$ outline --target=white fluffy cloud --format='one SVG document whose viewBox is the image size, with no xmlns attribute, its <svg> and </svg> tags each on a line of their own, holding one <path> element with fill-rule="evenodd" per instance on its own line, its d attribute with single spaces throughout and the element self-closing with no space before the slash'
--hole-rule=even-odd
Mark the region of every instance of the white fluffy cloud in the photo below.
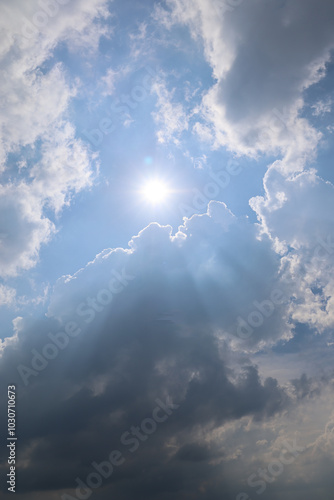
<svg viewBox="0 0 334 500">
<path fill-rule="evenodd" d="M 59 42 L 66 42 L 71 50 L 89 49 L 94 50 L 101 35 L 107 33 L 102 24 L 108 13 L 105 0 L 62 2 L 46 2 L 13 0 L 10 5 L 2 6 L 0 29 L 5 41 L 1 46 L 1 57 L 0 69 L 2 80 L 0 103 L 0 141 L 1 147 L 0 170 L 4 173 L 1 189 L 1 203 L 5 216 L 1 218 L 0 276 L 16 275 L 20 269 L 28 269 L 36 263 L 41 245 L 49 240 L 55 229 L 54 223 L 44 216 L 46 206 L 57 213 L 70 201 L 72 194 L 91 185 L 96 168 L 95 157 L 88 153 L 83 143 L 75 137 L 75 130 L 68 120 L 67 111 L 71 98 L 75 95 L 78 82 L 69 82 L 65 67 L 57 62 L 48 69 L 43 68 Z"/>
<path fill-rule="evenodd" d="M 334 313 L 333 290 L 334 276 L 333 272 L 334 240 L 332 226 L 332 215 L 334 208 L 334 186 L 318 177 L 313 170 L 303 172 L 289 178 L 283 178 L 279 161 L 267 171 L 264 181 L 265 196 L 253 198 L 249 203 L 256 212 L 261 223 L 261 229 L 271 237 L 275 243 L 277 249 L 282 252 L 281 269 L 282 278 L 294 299 L 290 306 L 290 310 L 293 320 L 302 323 L 307 323 L 321 332 L 334 326 Z"/>
<path fill-rule="evenodd" d="M 0 200 L 2 217 L 1 224 L 1 230 L 2 234 L 0 250 L 0 271 L 2 276 L 6 276 L 15 275 L 19 269 L 28 269 L 35 264 L 41 244 L 47 242 L 55 230 L 55 226 L 49 219 L 44 217 L 42 211 L 42 204 L 40 198 L 32 193 L 29 186 L 25 183 L 21 183 L 17 186 L 11 185 L 1 186 L 1 196 Z"/>
<path fill-rule="evenodd" d="M 39 251 L 42 244 L 48 242 L 56 230 L 55 224 L 44 215 L 44 208 L 47 207 L 57 213 L 71 200 L 71 195 L 90 185 L 93 179 L 93 171 L 94 159 L 88 152 L 80 140 L 75 139 L 73 126 L 66 122 L 62 127 L 54 128 L 52 133 L 44 134 L 44 140 L 41 148 L 40 157 L 29 170 L 30 179 L 22 180 L 16 183 L 8 183 L 0 187 L 1 194 L 0 199 L 1 211 L 3 216 L 0 223 L 1 238 L 0 253 L 0 276 L 13 276 L 19 271 L 31 268 L 38 259 Z"/>
<path fill-rule="evenodd" d="M 7 35 L 6 42 L 2 47 L 2 61 L 0 67 L 2 73 L 1 104 L 1 141 L 5 153 L 15 150 L 20 146 L 32 143 L 45 132 L 51 131 L 54 124 L 63 114 L 67 107 L 69 100 L 74 94 L 75 88 L 67 83 L 64 69 L 58 63 L 48 71 L 43 71 L 42 66 L 60 41 L 65 41 L 71 46 L 74 42 L 79 46 L 86 43 L 84 37 L 85 30 L 93 24 L 97 33 L 100 26 L 98 22 L 94 24 L 94 20 L 107 15 L 105 8 L 106 1 L 96 0 L 92 2 L 84 1 L 74 1 L 67 5 L 58 5 L 57 1 L 52 3 L 59 8 L 54 14 L 48 15 L 40 6 L 39 1 L 26 2 L 16 0 L 2 10 L 0 30 Z M 94 46 L 91 39 L 89 43 Z"/>
</svg>

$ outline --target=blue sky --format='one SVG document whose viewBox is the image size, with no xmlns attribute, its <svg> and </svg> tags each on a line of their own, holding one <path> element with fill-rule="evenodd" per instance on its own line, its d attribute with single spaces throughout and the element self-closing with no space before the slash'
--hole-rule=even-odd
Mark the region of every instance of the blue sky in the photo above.
<svg viewBox="0 0 334 500">
<path fill-rule="evenodd" d="M 17 385 L 20 408 L 17 494 L 19 500 L 90 497 L 105 498 L 199 499 L 253 500 L 257 498 L 299 500 L 316 496 L 330 500 L 333 460 L 333 377 L 334 275 L 333 194 L 334 8 L 329 0 L 166 0 L 162 1 L 50 0 L 13 1 L 0 3 L 1 112 L 0 125 L 0 288 L 2 396 L 10 383 Z M 172 401 L 179 408 L 160 426 L 158 419 L 133 455 L 123 448 L 125 463 L 98 488 L 85 483 L 86 493 L 75 488 L 93 471 L 91 463 L 102 461 L 112 449 L 125 444 L 119 439 L 131 425 L 142 425 L 154 409 L 157 400 Z M 289 464 L 280 459 L 284 450 L 292 457 Z M 268 471 L 271 481 L 257 472 L 262 468 Z M 151 181 L 156 183 L 150 192 L 144 190 Z M 4 450 L 2 472 L 8 468 Z"/>
</svg>

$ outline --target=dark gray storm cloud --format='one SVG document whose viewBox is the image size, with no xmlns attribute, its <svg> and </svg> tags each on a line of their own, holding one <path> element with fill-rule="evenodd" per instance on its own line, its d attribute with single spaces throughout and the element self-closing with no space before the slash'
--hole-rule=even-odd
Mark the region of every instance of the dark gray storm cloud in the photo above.
<svg viewBox="0 0 334 500">
<path fill-rule="evenodd" d="M 235 338 L 236 315 L 230 304 L 240 302 L 239 313 L 250 304 L 252 297 L 265 295 L 261 274 L 253 275 L 256 265 L 265 271 L 267 284 L 270 273 L 274 282 L 278 264 L 268 242 L 257 241 L 255 232 L 245 222 L 240 229 L 233 224 L 227 229 L 219 223 L 219 216 L 230 216 L 223 205 L 217 204 L 213 215 L 194 218 L 187 222 L 183 232 L 171 237 L 170 228 L 152 224 L 130 242 L 131 251 L 106 251 L 77 275 L 61 279 L 54 292 L 45 320 L 17 320 L 17 341 L 5 349 L 1 365 L 2 377 L 17 383 L 20 403 L 20 448 L 21 452 L 20 485 L 26 491 L 73 489 L 77 477 L 84 479 L 91 471 L 91 462 L 105 460 L 113 449 L 119 449 L 126 460 L 95 494 L 102 498 L 114 492 L 118 499 L 136 494 L 140 498 L 182 498 L 184 490 L 201 499 L 200 484 L 218 472 L 212 460 L 225 457 L 221 445 L 207 442 L 207 436 L 226 423 L 248 416 L 256 422 L 273 417 L 289 407 L 290 397 L 274 378 L 262 379 L 257 368 L 244 355 L 237 355 L 238 364 L 229 363 L 229 338 Z M 158 400 L 165 404 L 171 401 L 179 407 L 142 442 L 138 437 L 126 444 L 120 441 L 123 434 L 152 416 Z M 256 335 L 278 336 L 278 327 L 270 328 L 269 324 Z M 216 271 L 203 267 L 214 260 Z M 214 273 L 219 273 L 226 278 L 216 281 Z M 141 444 L 136 451 L 136 439 Z"/>
<path fill-rule="evenodd" d="M 174 237 L 170 227 L 151 224 L 130 241 L 128 249 L 105 250 L 92 262 L 72 276 L 65 276 L 56 283 L 45 319 L 17 318 L 15 322 L 16 337 L 7 340 L 1 361 L 1 379 L 17 384 L 20 404 L 20 489 L 26 494 L 61 495 L 70 494 L 74 499 L 94 491 L 95 498 L 150 498 L 154 499 L 219 498 L 224 491 L 225 498 L 234 500 L 252 472 L 254 459 L 259 467 L 276 448 L 286 446 L 282 433 L 280 421 L 298 413 L 299 405 L 323 397 L 319 386 L 305 375 L 283 386 L 274 376 L 264 376 L 250 357 L 251 352 L 260 351 L 293 335 L 293 325 L 287 323 L 290 299 L 274 305 L 272 292 L 286 286 L 280 279 L 280 260 L 268 236 L 259 237 L 258 227 L 232 215 L 223 203 L 211 202 L 207 214 L 186 219 Z M 113 450 L 119 450 L 118 463 L 112 473 L 101 479 L 101 486 L 95 490 L 91 478 L 101 463 L 109 459 Z M 238 320 L 242 317 L 252 324 L 251 335 L 238 336 Z M 269 447 L 261 458 L 254 449 L 254 442 L 263 442 Z M 330 376 L 322 385 L 330 388 Z M 260 325 L 253 324 L 260 313 Z"/>
</svg>

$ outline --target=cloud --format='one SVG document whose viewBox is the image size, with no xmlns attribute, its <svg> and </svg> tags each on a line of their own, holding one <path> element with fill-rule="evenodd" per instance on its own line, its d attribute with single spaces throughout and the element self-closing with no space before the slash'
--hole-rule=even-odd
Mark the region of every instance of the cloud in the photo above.
<svg viewBox="0 0 334 500">
<path fill-rule="evenodd" d="M 184 131 L 188 129 L 188 118 L 186 112 L 183 108 L 182 104 L 173 102 L 173 96 L 175 89 L 170 91 L 167 89 L 166 84 L 161 80 L 157 80 L 152 87 L 152 92 L 157 95 L 157 105 L 158 111 L 153 112 L 153 118 L 160 128 L 157 133 L 158 142 L 163 143 L 171 141 L 179 145 L 179 137 L 182 133 Z"/>
<path fill-rule="evenodd" d="M 281 269 L 281 278 L 287 293 L 293 300 L 290 305 L 290 315 L 296 321 L 310 325 L 320 332 L 333 327 L 334 316 L 333 301 L 333 239 L 331 217 L 333 209 L 333 185 L 317 176 L 314 170 L 303 172 L 287 179 L 281 174 L 281 162 L 277 161 L 267 172 L 264 179 L 265 196 L 252 198 L 250 202 L 251 206 L 256 212 L 261 224 L 261 229 L 270 236 L 275 243 L 277 249 L 282 252 Z"/>
<path fill-rule="evenodd" d="M 115 84 L 118 74 L 119 73 L 112 68 L 108 68 L 108 69 L 105 76 L 101 78 L 101 81 L 104 89 L 103 94 L 105 96 L 113 95 L 115 88 Z"/>
<path fill-rule="evenodd" d="M 47 64 L 59 42 L 69 43 L 73 50 L 88 45 L 94 49 L 100 36 L 105 33 L 100 24 L 108 15 L 105 2 L 98 0 L 91 2 L 72 2 L 68 5 L 50 1 L 44 9 L 37 1 L 27 3 L 17 0 L 4 8 L 0 23 L 0 30 L 6 30 L 7 36 L 2 47 L 2 59 L 0 67 L 3 77 L 0 101 L 1 114 L 0 127 L 0 138 L 1 148 L 0 169 L 4 172 L 1 203 L 6 216 L 0 224 L 0 231 L 3 235 L 0 250 L 0 273 L 3 277 L 16 274 L 35 265 L 37 261 L 41 245 L 47 243 L 55 232 L 55 222 L 45 215 L 47 207 L 57 214 L 70 203 L 72 195 L 91 185 L 97 166 L 96 157 L 88 152 L 81 140 L 77 139 L 74 127 L 69 121 L 68 110 L 71 99 L 75 96 L 79 81 L 70 82 L 67 69 L 59 62 Z"/>
<path fill-rule="evenodd" d="M 186 288 L 177 302 L 176 297 L 170 305 L 170 312 L 180 309 L 181 303 L 189 321 L 203 321 L 193 314 L 195 300 L 206 321 L 210 320 L 212 327 L 218 331 L 223 338 L 229 338 L 237 342 L 238 316 L 247 317 L 254 309 L 254 300 L 261 302 L 268 299 L 279 284 L 278 274 L 280 264 L 279 257 L 273 249 L 270 241 L 266 236 L 260 241 L 257 227 L 242 219 L 237 219 L 228 209 L 225 204 L 218 202 L 210 202 L 207 213 L 184 219 L 184 223 L 173 237 L 170 225 L 162 227 L 152 223 L 129 242 L 130 250 L 124 249 L 108 250 L 116 268 L 126 267 L 130 273 L 137 276 L 139 271 L 142 277 L 147 273 L 151 275 L 156 265 L 158 275 L 162 274 L 162 279 L 166 279 L 169 272 L 172 276 L 171 284 L 175 288 L 178 282 L 181 289 L 190 286 L 189 292 Z M 49 310 L 52 316 L 69 318 L 73 310 L 69 307 L 73 300 L 68 300 L 67 294 L 76 295 L 78 304 L 85 299 L 84 284 L 87 279 L 93 282 L 105 275 L 102 269 L 107 266 L 109 255 L 107 249 L 96 260 L 102 264 L 97 268 L 91 264 L 73 276 L 60 279 L 54 293 Z M 259 342 L 272 343 L 280 336 L 285 322 L 286 306 L 282 304 L 276 308 L 268 322 L 264 321 L 249 339 L 243 341 L 246 348 L 256 347 Z M 285 329 L 284 337 L 288 335 L 289 329 Z M 99 290 L 94 286 L 95 296 Z"/>
<path fill-rule="evenodd" d="M 58 334 L 69 321 L 75 321 L 80 331 L 41 371 L 29 376 L 29 383 L 21 393 L 20 408 L 26 422 L 21 424 L 21 452 L 27 466 L 21 470 L 21 480 L 27 491 L 44 489 L 73 488 L 75 477 L 86 477 L 92 459 L 100 460 L 118 446 L 121 434 L 148 416 L 154 407 L 156 398 L 164 400 L 169 396 L 179 407 L 174 417 L 158 430 L 140 451 L 140 463 L 125 450 L 128 458 L 120 477 L 131 477 L 130 485 L 107 483 L 111 489 L 125 495 L 140 485 L 141 464 L 156 470 L 154 463 L 158 458 L 167 475 L 173 477 L 180 466 L 186 475 L 193 475 L 191 465 L 204 462 L 204 475 L 213 473 L 215 461 L 223 458 L 222 450 L 212 445 L 198 443 L 199 426 L 209 434 L 226 423 L 247 417 L 256 422 L 278 415 L 290 405 L 290 397 L 274 378 L 262 378 L 257 368 L 241 353 L 231 351 L 229 339 L 236 320 L 236 312 L 230 306 L 236 301 L 241 310 L 266 289 L 260 276 L 274 280 L 278 269 L 275 255 L 267 241 L 259 241 L 255 232 L 246 223 L 238 225 L 235 218 L 223 203 L 211 203 L 207 214 L 189 218 L 174 236 L 171 227 L 151 224 L 130 240 L 129 249 L 110 249 L 103 252 L 92 262 L 72 276 L 63 277 L 56 285 L 49 307 L 47 319 L 23 318 L 16 322 L 16 337 L 4 348 L 0 370 L 24 386 L 16 368 L 20 364 L 30 367 L 35 352 L 41 353 L 50 339 L 49 333 Z M 278 314 L 267 327 L 258 331 L 253 342 L 269 341 L 282 333 Z M 164 488 L 160 480 L 153 484 L 149 479 L 139 496 Z M 258 268 L 258 274 L 249 275 L 247 262 Z M 39 423 L 33 418 L 38 399 Z M 107 441 L 97 440 L 97 433 L 109 436 Z M 175 492 L 183 488 L 176 477 Z M 45 468 L 45 453 L 51 461 Z M 174 443 L 175 448 L 168 448 L 167 443 Z M 240 258 L 242 262 L 242 270 L 237 263 Z M 61 457 L 65 448 L 67 459 Z"/>
<path fill-rule="evenodd" d="M 72 195 L 91 185 L 95 174 L 93 170 L 94 162 L 96 156 L 89 153 L 82 141 L 75 137 L 75 129 L 70 123 L 64 123 L 54 129 L 52 133 L 45 134 L 43 145 L 41 149 L 41 157 L 39 161 L 34 164 L 30 170 L 30 175 L 33 179 L 31 186 L 32 191 L 43 200 L 57 213 L 66 205 L 69 205 Z"/>
<path fill-rule="evenodd" d="M 321 100 L 310 107 L 314 109 L 313 114 L 315 116 L 322 116 L 327 113 L 331 112 L 332 108 L 333 102 L 331 98 L 326 99 L 328 100 Z"/>
<path fill-rule="evenodd" d="M 27 3 L 17 0 L 6 8 L 0 24 L 7 30 L 7 44 L 3 49 L 1 69 L 5 77 L 2 86 L 3 97 L 1 101 L 2 112 L 1 139 L 5 152 L 9 152 L 18 147 L 34 143 L 38 137 L 46 131 L 51 130 L 57 120 L 62 116 L 68 105 L 70 98 L 75 94 L 75 87 L 67 84 L 64 68 L 57 63 L 48 71 L 42 71 L 41 68 L 51 55 L 57 44 L 62 41 L 80 44 L 82 32 L 100 15 L 102 7 L 106 3 L 101 1 L 90 2 L 73 2 L 69 5 L 58 6 L 58 13 L 50 17 L 45 13 L 46 25 L 39 28 L 33 24 L 35 12 L 44 12 L 37 1 Z M 32 37 L 25 36 L 25 29 L 28 25 L 34 28 Z"/>
<path fill-rule="evenodd" d="M 15 301 L 16 295 L 16 290 L 13 288 L 6 285 L 0 285 L 0 306 L 4 306 L 2 305 L 8 306 L 12 305 Z"/>
<path fill-rule="evenodd" d="M 120 449 L 126 460 L 94 495 L 103 500 L 110 494 L 127 499 L 135 490 L 138 498 L 182 498 L 185 490 L 199 500 L 205 492 L 215 499 L 223 492 L 234 500 L 251 473 L 273 462 L 281 453 L 286 441 L 293 445 L 298 427 L 293 424 L 321 403 L 326 416 L 332 395 L 331 376 L 319 379 L 301 374 L 288 384 L 264 373 L 251 359 L 279 341 L 293 336 L 293 324 L 288 323 L 291 303 L 281 304 L 247 340 L 236 336 L 237 315 L 247 316 L 254 308 L 254 300 L 266 301 L 275 287 L 285 286 L 280 276 L 282 255 L 276 252 L 268 235 L 261 235 L 257 226 L 233 215 L 223 203 L 211 201 L 206 214 L 191 216 L 174 235 L 171 227 L 152 223 L 131 239 L 128 248 L 107 249 L 72 276 L 65 276 L 58 280 L 50 299 L 47 316 L 43 318 L 16 318 L 14 337 L 6 339 L 0 365 L 0 371 L 20 386 L 20 410 L 25 419 L 20 424 L 21 480 L 27 496 L 34 491 L 68 493 L 75 497 L 76 477 L 84 480 L 93 471 L 91 463 L 105 461 L 113 449 Z M 122 434 L 151 416 L 158 397 L 162 401 L 169 399 L 180 407 L 133 453 L 120 441 Z M 301 465 L 307 462 L 316 430 L 311 426 L 296 445 L 310 448 L 282 473 L 283 484 L 298 480 Z M 298 203 L 295 192 L 328 186 L 314 175 L 303 173 L 290 182 L 285 202 Z M 32 370 L 26 386 L 16 369 L 20 364 Z M 74 331 L 73 321 L 78 334 L 68 337 L 68 343 L 61 348 L 64 331 Z M 270 205 L 273 213 L 281 211 L 284 203 Z M 274 494 L 276 486 L 268 482 L 267 493 Z M 57 336 L 60 343 L 56 349 L 49 346 Z M 315 473 L 312 480 L 313 488 L 318 477 Z M 286 239 L 291 232 L 286 226 Z M 261 445 L 261 454 L 255 451 Z"/>
<path fill-rule="evenodd" d="M 211 128 L 214 147 L 224 146 L 239 153 L 255 156 L 258 152 L 293 155 L 297 148 L 300 154 L 314 154 L 320 136 L 305 119 L 299 116 L 304 104 L 304 90 L 320 80 L 326 73 L 326 63 L 330 60 L 334 42 L 332 27 L 334 12 L 332 2 L 325 0 L 319 3 L 314 0 L 303 2 L 287 1 L 282 3 L 278 0 L 269 3 L 262 0 L 229 4 L 212 0 L 205 2 L 198 0 L 170 0 L 166 3 L 170 9 L 168 13 L 160 8 L 157 15 L 161 22 L 170 29 L 173 24 L 181 23 L 188 26 L 193 37 L 203 43 L 206 58 L 212 69 L 216 82 L 202 99 L 202 113 Z M 296 169 L 297 165 L 290 164 L 291 168 Z"/>
<path fill-rule="evenodd" d="M 0 250 L 0 271 L 2 276 L 6 276 L 15 275 L 19 269 L 28 269 L 36 263 L 41 244 L 47 242 L 55 231 L 55 226 L 51 221 L 43 216 L 40 200 L 33 195 L 26 184 L 23 183 L 17 186 L 8 185 L 1 188 L 1 210 L 3 217 L 1 224 L 1 231 L 5 236 L 2 240 Z"/>
<path fill-rule="evenodd" d="M 13 183 L 9 183 L 1 186 L 1 202 L 3 217 L 0 224 L 0 228 L 2 235 L 0 250 L 0 276 L 15 276 L 19 271 L 31 268 L 37 263 L 41 245 L 47 243 L 56 231 L 55 223 L 43 214 L 46 207 L 51 209 L 55 214 L 59 213 L 64 206 L 69 204 L 72 195 L 91 185 L 93 180 L 94 156 L 90 155 L 81 141 L 76 139 L 74 128 L 67 123 L 54 129 L 52 134 L 44 134 L 44 140 L 41 147 L 39 157 L 29 169 L 29 178 Z"/>
</svg>

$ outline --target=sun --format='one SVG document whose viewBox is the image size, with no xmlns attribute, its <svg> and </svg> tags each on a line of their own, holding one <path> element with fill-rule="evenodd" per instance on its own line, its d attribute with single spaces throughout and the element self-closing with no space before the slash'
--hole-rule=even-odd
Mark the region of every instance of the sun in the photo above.
<svg viewBox="0 0 334 500">
<path fill-rule="evenodd" d="M 144 186 L 141 192 L 144 198 L 149 202 L 153 204 L 156 204 L 164 202 L 168 196 L 170 192 L 167 184 L 163 181 L 159 179 L 155 179 L 147 182 Z"/>
</svg>

